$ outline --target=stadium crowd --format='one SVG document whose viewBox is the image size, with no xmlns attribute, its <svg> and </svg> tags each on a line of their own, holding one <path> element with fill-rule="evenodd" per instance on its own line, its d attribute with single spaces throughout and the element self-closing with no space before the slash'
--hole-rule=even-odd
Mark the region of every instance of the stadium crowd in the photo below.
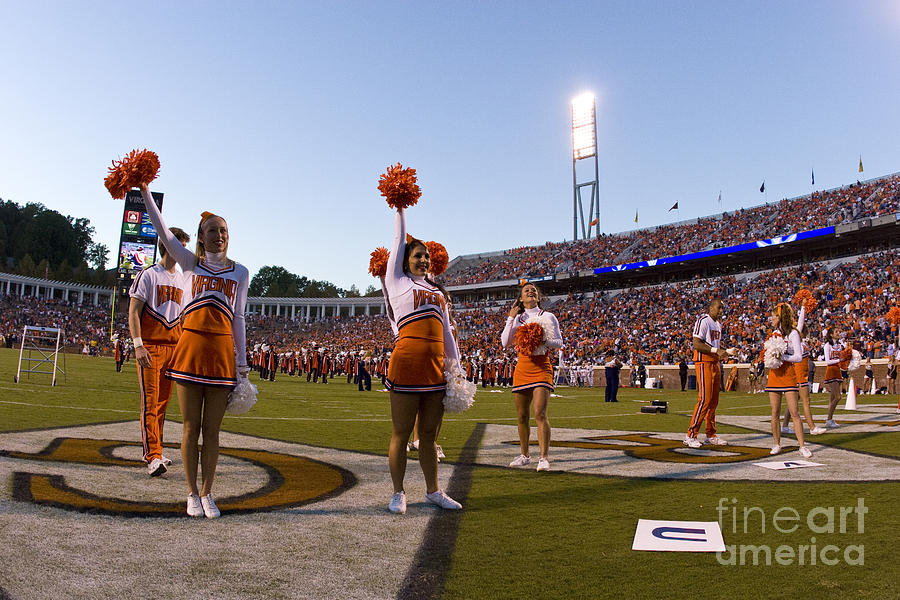
<svg viewBox="0 0 900 600">
<path fill-rule="evenodd" d="M 576 271 L 604 266 L 696 252 L 708 248 L 729 246 L 837 224 L 863 218 L 869 218 L 900 211 L 900 175 L 833 190 L 818 192 L 803 197 L 712 216 L 685 223 L 674 224 L 591 239 L 522 247 L 507 250 L 502 255 L 473 260 L 463 260 L 450 267 L 443 277 L 444 285 L 459 285 Z"/>
</svg>

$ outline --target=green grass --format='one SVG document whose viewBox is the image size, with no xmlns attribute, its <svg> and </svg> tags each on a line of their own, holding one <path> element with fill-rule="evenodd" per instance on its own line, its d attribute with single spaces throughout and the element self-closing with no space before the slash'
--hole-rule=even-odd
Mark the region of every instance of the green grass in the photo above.
<svg viewBox="0 0 900 600">
<path fill-rule="evenodd" d="M 900 493 L 900 483 L 762 483 L 648 480 L 559 473 L 541 474 L 475 466 L 444 598 L 675 598 L 714 597 L 739 598 L 882 598 L 895 596 L 900 567 L 896 559 L 896 499 Z M 225 417 L 224 430 L 310 444 L 386 455 L 390 431 L 388 394 L 378 392 L 360 393 L 340 377 L 325 386 L 279 375 L 276 382 L 256 382 L 261 390 L 257 406 L 245 417 Z M 14 385 L 17 353 L 0 349 L 0 431 L 136 419 L 138 407 L 137 381 L 132 362 L 118 375 L 111 360 L 68 356 L 67 380 L 52 388 L 41 374 Z M 631 545 L 637 519 L 717 520 L 716 504 L 720 498 L 737 499 L 737 507 L 759 506 L 769 518 L 765 532 L 752 519 L 747 533 L 724 526 L 726 544 L 789 545 L 795 550 L 815 537 L 817 547 L 863 545 L 865 566 L 817 565 L 725 566 L 710 554 L 634 552 Z M 560 388 L 550 407 L 550 421 L 555 428 L 618 429 L 665 432 L 683 432 L 696 399 L 695 392 L 621 389 L 618 404 L 603 403 L 602 390 Z M 449 462 L 456 460 L 478 423 L 515 424 L 515 416 L 510 392 L 478 394 L 473 410 L 446 417 L 440 438 Z M 814 534 L 804 523 L 794 534 L 782 534 L 772 529 L 771 517 L 779 507 L 792 507 L 804 516 L 812 507 L 854 506 L 861 497 L 869 509 L 863 532 L 857 532 L 855 518 L 848 533 Z M 900 458 L 900 433 L 845 434 L 833 432 L 815 439 L 816 443 Z M 769 412 L 766 396 L 725 392 L 719 404 L 719 414 L 766 416 Z M 640 403 L 657 398 L 670 401 L 669 415 L 640 415 Z M 897 397 L 881 396 L 864 401 L 896 403 Z M 177 402 L 169 407 L 169 419 L 179 420 Z M 744 429 L 722 425 L 719 433 L 739 433 Z M 821 396 L 814 397 L 814 408 L 822 403 Z M 397 552 L 416 552 L 410 547 Z"/>
</svg>

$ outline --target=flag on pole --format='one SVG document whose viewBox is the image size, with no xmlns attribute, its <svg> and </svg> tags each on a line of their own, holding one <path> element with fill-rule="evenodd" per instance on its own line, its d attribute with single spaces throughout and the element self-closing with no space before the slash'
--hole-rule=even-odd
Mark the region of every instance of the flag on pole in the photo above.
<svg viewBox="0 0 900 600">
<path fill-rule="evenodd" d="M 815 185 L 814 169 L 812 169 L 811 174 L 811 185 Z"/>
<path fill-rule="evenodd" d="M 863 164 L 861 158 L 861 154 L 860 156 L 859 163 L 858 172 L 862 173 L 863 171 Z"/>
<path fill-rule="evenodd" d="M 599 224 L 599 218 L 596 218 L 589 223 L 589 227 L 592 227 Z"/>
<path fill-rule="evenodd" d="M 763 181 L 761 185 L 759 190 L 761 194 L 762 193 L 765 192 L 765 181 Z"/>
<path fill-rule="evenodd" d="M 722 203 L 722 196 L 721 189 L 718 195 L 717 202 L 719 206 L 720 210 L 721 209 Z"/>
<path fill-rule="evenodd" d="M 675 210 L 679 208 L 677 200 L 669 210 L 670 211 Z"/>
<path fill-rule="evenodd" d="M 634 222 L 637 223 L 638 223 L 638 211 L 636 210 Z"/>
</svg>

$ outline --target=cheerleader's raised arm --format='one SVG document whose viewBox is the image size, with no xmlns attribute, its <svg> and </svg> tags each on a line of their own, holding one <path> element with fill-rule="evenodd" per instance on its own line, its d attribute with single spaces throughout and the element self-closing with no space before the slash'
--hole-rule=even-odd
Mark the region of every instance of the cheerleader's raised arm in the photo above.
<svg viewBox="0 0 900 600">
<path fill-rule="evenodd" d="M 197 262 L 197 257 L 193 252 L 182 245 L 168 229 L 159 210 L 154 201 L 147 185 L 141 185 L 141 192 L 146 210 L 155 229 L 161 241 L 169 253 L 176 261 L 183 270 L 187 271 L 193 269 Z"/>
<path fill-rule="evenodd" d="M 390 295 L 398 295 L 404 291 L 411 283 L 404 271 L 403 259 L 404 259 L 406 247 L 406 232 L 405 215 L 403 209 L 398 209 L 395 216 L 395 235 L 391 251 L 388 260 L 384 284 Z M 396 314 L 395 319 L 400 318 Z"/>
</svg>

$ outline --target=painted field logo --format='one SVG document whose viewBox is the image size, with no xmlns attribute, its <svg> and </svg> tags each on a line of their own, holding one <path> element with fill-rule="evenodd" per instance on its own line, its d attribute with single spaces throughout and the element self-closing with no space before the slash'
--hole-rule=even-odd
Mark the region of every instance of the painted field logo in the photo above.
<svg viewBox="0 0 900 600">
<path fill-rule="evenodd" d="M 335 496 L 355 485 L 356 479 L 350 471 L 337 466 L 303 457 L 261 450 L 230 448 L 220 448 L 220 456 L 237 460 L 264 472 L 266 481 L 255 490 L 236 496 L 216 498 L 217 503 L 223 512 L 237 513 L 258 512 L 302 505 Z M 13 498 L 17 500 L 77 511 L 126 516 L 181 517 L 185 515 L 183 502 L 160 502 L 136 501 L 99 495 L 67 485 L 63 474 L 36 474 L 17 470 L 13 476 Z M 82 464 L 123 468 L 144 468 L 144 462 L 116 456 L 118 451 L 141 446 L 134 442 L 61 437 L 55 439 L 43 450 L 37 453 L 5 452 L 4 457 L 17 459 L 65 464 Z"/>
<path fill-rule="evenodd" d="M 761 459 L 770 455 L 768 449 L 750 446 L 732 445 L 725 447 L 707 446 L 696 450 L 685 447 L 681 441 L 659 438 L 647 433 L 601 436 L 590 436 L 575 440 L 551 440 L 550 445 L 554 447 L 620 451 L 631 457 L 662 462 L 708 464 L 742 462 Z M 507 441 L 503 443 L 517 446 L 519 441 Z M 783 451 L 788 452 L 796 447 L 785 446 Z M 531 446 L 537 446 L 537 441 L 532 441 Z"/>
</svg>

